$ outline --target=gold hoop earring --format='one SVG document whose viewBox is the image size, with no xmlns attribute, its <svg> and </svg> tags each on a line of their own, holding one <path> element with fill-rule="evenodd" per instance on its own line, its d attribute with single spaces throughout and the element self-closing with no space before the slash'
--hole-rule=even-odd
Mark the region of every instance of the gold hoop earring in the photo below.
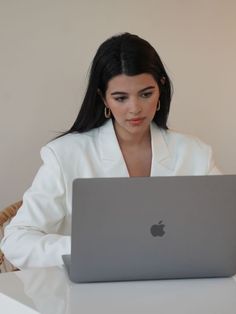
<svg viewBox="0 0 236 314">
<path fill-rule="evenodd" d="M 111 117 L 111 113 L 110 108 L 109 108 L 105 106 L 104 109 L 104 114 L 105 118 L 109 119 Z"/>
<path fill-rule="evenodd" d="M 160 101 L 159 99 L 158 105 L 156 109 L 157 113 L 160 109 Z"/>
</svg>

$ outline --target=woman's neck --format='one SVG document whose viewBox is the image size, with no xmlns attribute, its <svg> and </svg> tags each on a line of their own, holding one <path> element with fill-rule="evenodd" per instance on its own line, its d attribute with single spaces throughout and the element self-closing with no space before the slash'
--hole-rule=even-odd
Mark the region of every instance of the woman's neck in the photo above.
<svg viewBox="0 0 236 314">
<path fill-rule="evenodd" d="M 119 132 L 119 129 L 115 128 L 117 138 L 120 148 L 122 154 L 130 177 L 136 176 L 140 177 L 141 176 L 150 176 L 151 172 L 152 155 L 151 140 L 150 127 L 146 132 L 142 132 L 142 134 L 135 133 L 135 134 L 130 133 L 126 132 Z"/>
<path fill-rule="evenodd" d="M 150 146 L 151 140 L 150 128 L 149 127 L 145 132 L 139 133 L 130 133 L 123 129 L 118 127 L 115 125 L 114 127 L 116 135 L 118 141 L 120 146 L 133 146 L 133 147 L 137 146 L 141 146 L 149 144 Z"/>
</svg>

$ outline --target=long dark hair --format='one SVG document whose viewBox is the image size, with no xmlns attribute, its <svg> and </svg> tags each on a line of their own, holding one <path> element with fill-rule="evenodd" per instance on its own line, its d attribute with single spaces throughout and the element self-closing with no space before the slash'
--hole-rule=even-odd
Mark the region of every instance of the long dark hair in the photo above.
<svg viewBox="0 0 236 314">
<path fill-rule="evenodd" d="M 60 136 L 70 133 L 77 132 L 81 133 L 103 125 L 107 120 L 104 115 L 104 103 L 101 96 L 105 96 L 109 80 L 118 75 L 123 74 L 130 76 L 146 73 L 151 74 L 158 84 L 160 91 L 160 109 L 154 117 L 153 121 L 160 127 L 164 129 L 168 129 L 167 122 L 169 112 L 172 93 L 172 85 L 161 60 L 155 49 L 145 40 L 136 35 L 128 33 L 124 33 L 112 37 L 103 42 L 98 49 L 92 62 L 87 90 L 78 115 L 72 127 Z"/>
</svg>

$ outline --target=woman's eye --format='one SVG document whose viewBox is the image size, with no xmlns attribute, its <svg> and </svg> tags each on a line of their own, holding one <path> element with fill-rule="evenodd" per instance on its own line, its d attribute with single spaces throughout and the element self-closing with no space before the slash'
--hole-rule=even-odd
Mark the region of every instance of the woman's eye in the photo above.
<svg viewBox="0 0 236 314">
<path fill-rule="evenodd" d="M 146 93 L 142 93 L 141 96 L 143 98 L 147 98 L 151 97 L 152 93 L 153 92 L 144 92 Z"/>
<path fill-rule="evenodd" d="M 126 101 L 124 100 L 128 98 L 124 96 L 118 96 L 120 97 L 116 97 L 115 100 L 119 102 L 123 102 Z"/>
</svg>

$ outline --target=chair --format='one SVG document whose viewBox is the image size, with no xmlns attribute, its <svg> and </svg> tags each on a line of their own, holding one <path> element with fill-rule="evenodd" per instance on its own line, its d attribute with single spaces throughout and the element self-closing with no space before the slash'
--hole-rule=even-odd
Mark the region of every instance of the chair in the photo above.
<svg viewBox="0 0 236 314">
<path fill-rule="evenodd" d="M 22 201 L 17 201 L 19 202 L 14 203 L 0 211 L 0 242 L 4 235 L 4 229 L 6 226 L 16 214 L 18 210 L 21 206 L 22 205 Z M 5 258 L 3 253 L 0 248 L 0 273 L 4 272 L 8 272 L 17 270 L 17 268 L 13 265 Z"/>
</svg>

